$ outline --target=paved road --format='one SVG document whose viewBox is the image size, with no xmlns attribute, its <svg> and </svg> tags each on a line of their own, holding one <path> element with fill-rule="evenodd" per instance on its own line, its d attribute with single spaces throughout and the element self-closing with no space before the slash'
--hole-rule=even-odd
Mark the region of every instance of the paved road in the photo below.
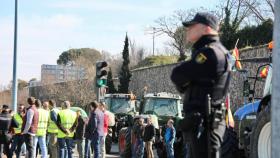
<svg viewBox="0 0 280 158">
<path fill-rule="evenodd" d="M 118 144 L 113 144 L 112 146 L 111 153 L 106 155 L 106 158 L 116 158 L 120 157 L 119 154 Z M 153 150 L 154 154 L 154 158 L 158 158 L 157 153 L 156 155 L 156 150 L 155 149 Z"/>
<path fill-rule="evenodd" d="M 110 154 L 108 154 L 107 153 L 106 158 L 119 158 L 120 157 L 119 154 L 118 144 L 113 144 L 112 147 Z M 73 156 L 75 158 L 79 158 L 78 155 L 77 150 L 75 150 L 75 152 Z M 157 158 L 158 158 L 158 157 L 155 150 L 154 151 L 154 157 Z M 26 158 L 22 156 L 21 158 Z"/>
<path fill-rule="evenodd" d="M 119 154 L 118 144 L 113 144 L 112 147 L 110 154 L 108 154 L 107 153 L 106 158 L 116 158 L 120 157 Z"/>
<path fill-rule="evenodd" d="M 112 147 L 110 154 L 106 154 L 106 158 L 119 158 L 120 157 L 119 154 L 118 145 L 117 144 L 113 144 Z M 78 150 L 75 150 L 75 152 L 73 156 L 73 158 L 79 158 L 77 151 Z M 76 149 L 78 148 L 74 148 Z"/>
</svg>

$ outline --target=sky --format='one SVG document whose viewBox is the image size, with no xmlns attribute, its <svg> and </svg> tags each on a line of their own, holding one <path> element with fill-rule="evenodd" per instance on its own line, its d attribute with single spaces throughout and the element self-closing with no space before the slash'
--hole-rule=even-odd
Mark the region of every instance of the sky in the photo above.
<svg viewBox="0 0 280 158">
<path fill-rule="evenodd" d="M 71 48 L 94 48 L 100 51 L 106 51 L 114 55 L 121 53 L 124 45 L 124 39 L 126 32 L 131 40 L 135 41 L 136 45 L 143 47 L 152 52 L 152 36 L 145 31 L 150 26 L 155 25 L 155 20 L 163 16 L 170 16 L 175 10 L 184 10 L 203 7 L 206 8 L 214 8 L 217 4 L 219 0 L 43 0 L 18 0 L 18 43 L 17 47 L 18 59 L 18 78 L 28 81 L 32 78 L 40 79 L 41 64 L 56 64 L 56 61 L 61 53 Z M 12 79 L 13 66 L 14 36 L 14 0 L 5 0 L 0 2 L 0 85 L 7 85 Z M 156 49 L 163 47 L 168 39 L 166 36 L 158 36 L 155 40 L 155 45 Z"/>
</svg>

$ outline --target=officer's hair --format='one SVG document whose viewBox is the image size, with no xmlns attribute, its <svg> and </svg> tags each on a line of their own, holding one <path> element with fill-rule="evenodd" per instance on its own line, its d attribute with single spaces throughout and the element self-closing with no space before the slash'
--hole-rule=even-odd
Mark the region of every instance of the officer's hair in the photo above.
<svg viewBox="0 0 280 158">
<path fill-rule="evenodd" d="M 30 105 L 34 105 L 35 103 L 35 98 L 34 97 L 30 97 L 27 99 L 27 103 Z"/>
<path fill-rule="evenodd" d="M 42 104 L 40 100 L 38 99 L 35 100 L 35 105 L 37 108 L 41 108 L 42 106 Z"/>
</svg>

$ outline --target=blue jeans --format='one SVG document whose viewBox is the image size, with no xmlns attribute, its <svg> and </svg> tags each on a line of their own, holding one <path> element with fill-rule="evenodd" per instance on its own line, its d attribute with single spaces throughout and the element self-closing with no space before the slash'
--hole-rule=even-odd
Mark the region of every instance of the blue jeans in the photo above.
<svg viewBox="0 0 280 158">
<path fill-rule="evenodd" d="M 134 150 L 136 154 L 135 155 L 136 158 L 143 158 L 144 154 L 144 143 L 143 139 L 139 138 L 137 138 L 136 141 L 135 145 L 135 149 Z"/>
<path fill-rule="evenodd" d="M 89 139 L 85 139 L 85 148 L 84 149 L 85 151 L 84 156 L 85 154 L 84 158 L 90 158 L 91 156 L 91 148 L 92 144 L 91 146 L 91 140 Z"/>
<path fill-rule="evenodd" d="M 73 143 L 73 139 L 71 138 L 58 138 L 59 152 L 59 158 L 72 158 L 72 155 L 73 151 L 72 153 Z"/>
<path fill-rule="evenodd" d="M 37 147 L 38 142 L 39 142 L 39 146 L 41 150 L 41 157 L 43 158 L 47 158 L 47 151 L 46 140 L 46 136 L 37 136 L 34 138 L 35 146 L 35 150 Z M 36 152 L 34 152 L 34 157 L 36 157 Z"/>
<path fill-rule="evenodd" d="M 94 158 L 100 158 L 100 143 L 104 136 L 94 136 L 92 140 L 92 144 L 94 149 Z"/>
<path fill-rule="evenodd" d="M 174 158 L 174 151 L 173 147 L 174 141 L 168 141 L 170 142 L 166 142 L 165 147 L 166 145 L 167 158 Z"/>
</svg>

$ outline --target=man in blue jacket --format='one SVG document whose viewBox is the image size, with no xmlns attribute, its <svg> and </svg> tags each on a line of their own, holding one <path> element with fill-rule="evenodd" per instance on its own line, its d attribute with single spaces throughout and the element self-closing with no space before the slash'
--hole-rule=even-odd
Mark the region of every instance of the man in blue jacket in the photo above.
<svg viewBox="0 0 280 158">
<path fill-rule="evenodd" d="M 167 154 L 167 158 L 174 158 L 174 151 L 173 146 L 175 139 L 176 135 L 176 131 L 173 125 L 174 123 L 172 119 L 169 119 L 167 123 L 167 126 L 164 137 L 165 143 Z"/>
</svg>

